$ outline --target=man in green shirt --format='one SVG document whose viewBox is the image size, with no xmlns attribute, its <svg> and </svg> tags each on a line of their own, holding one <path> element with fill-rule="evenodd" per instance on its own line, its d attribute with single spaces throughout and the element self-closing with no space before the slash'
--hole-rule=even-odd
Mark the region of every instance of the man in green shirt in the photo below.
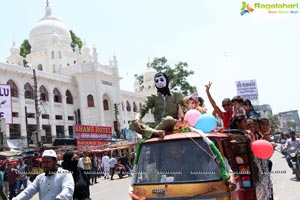
<svg viewBox="0 0 300 200">
<path fill-rule="evenodd" d="M 169 80 L 165 73 L 159 72 L 154 77 L 155 85 L 157 89 L 157 93 L 152 95 L 148 96 L 145 103 L 137 114 L 136 113 L 135 119 L 130 125 L 130 129 L 135 131 L 140 134 L 145 138 L 157 137 L 164 138 L 166 132 L 172 132 L 177 118 L 178 120 L 179 105 L 183 105 L 183 96 L 181 92 L 177 91 L 170 91 L 169 86 L 168 88 Z M 145 115 L 151 108 L 153 111 L 154 119 L 154 123 L 142 123 L 142 119 Z"/>
</svg>

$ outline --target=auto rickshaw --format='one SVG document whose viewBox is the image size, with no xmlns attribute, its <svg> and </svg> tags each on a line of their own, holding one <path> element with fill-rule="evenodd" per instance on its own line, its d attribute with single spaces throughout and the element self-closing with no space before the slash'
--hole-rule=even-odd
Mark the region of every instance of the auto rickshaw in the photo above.
<svg viewBox="0 0 300 200">
<path fill-rule="evenodd" d="M 272 191 L 272 184 L 270 179 L 270 175 L 266 160 L 258 159 L 252 152 L 250 148 L 250 141 L 245 132 L 234 130 L 229 130 L 225 133 L 221 132 L 213 132 L 205 134 L 201 131 L 192 128 L 189 132 L 183 132 L 166 135 L 164 139 L 152 138 L 141 142 L 137 147 L 137 152 L 130 191 L 129 193 L 132 199 L 149 200 L 165 199 L 174 200 L 195 199 L 218 200 L 268 200 L 273 198 Z M 230 168 L 234 174 L 236 183 L 236 189 L 231 192 L 227 181 Z M 176 157 L 173 160 L 169 157 Z"/>
</svg>

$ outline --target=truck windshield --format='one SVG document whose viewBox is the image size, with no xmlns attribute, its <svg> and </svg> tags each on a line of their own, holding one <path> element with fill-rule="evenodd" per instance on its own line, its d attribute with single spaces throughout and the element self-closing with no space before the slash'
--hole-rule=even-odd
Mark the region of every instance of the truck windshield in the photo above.
<svg viewBox="0 0 300 200">
<path fill-rule="evenodd" d="M 208 145 L 200 138 L 191 140 L 190 139 L 167 141 L 147 143 L 143 144 L 137 165 L 135 169 L 135 175 L 133 180 L 135 184 L 159 183 L 184 182 L 202 182 L 216 180 L 220 180 L 220 168 L 215 159 Z"/>
</svg>

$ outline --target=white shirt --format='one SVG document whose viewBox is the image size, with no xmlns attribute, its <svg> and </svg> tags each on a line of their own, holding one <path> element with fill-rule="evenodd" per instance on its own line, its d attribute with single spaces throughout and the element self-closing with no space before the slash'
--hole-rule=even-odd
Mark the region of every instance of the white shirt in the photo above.
<svg viewBox="0 0 300 200">
<path fill-rule="evenodd" d="M 117 162 L 116 158 L 112 157 L 109 161 L 109 164 L 110 168 L 116 167 L 115 166 Z"/>
<path fill-rule="evenodd" d="M 103 156 L 102 159 L 102 167 L 109 167 L 109 160 L 110 160 L 108 156 L 106 155 L 107 156 Z"/>
<path fill-rule="evenodd" d="M 24 190 L 17 196 L 12 200 L 28 200 L 32 198 L 38 191 L 39 193 L 39 199 L 44 200 L 71 200 L 73 199 L 74 187 L 74 182 L 72 174 L 68 171 L 61 168 L 58 168 L 57 172 L 54 174 L 50 176 L 45 176 L 45 172 L 37 176 L 35 180 Z"/>
</svg>

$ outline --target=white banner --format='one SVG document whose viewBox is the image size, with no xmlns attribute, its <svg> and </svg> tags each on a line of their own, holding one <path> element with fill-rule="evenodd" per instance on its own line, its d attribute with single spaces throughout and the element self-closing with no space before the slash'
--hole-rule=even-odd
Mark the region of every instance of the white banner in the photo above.
<svg viewBox="0 0 300 200">
<path fill-rule="evenodd" d="M 6 124 L 12 124 L 12 111 L 11 94 L 11 90 L 10 85 L 6 85 L 0 84 L 0 118 L 5 118 Z"/>
<path fill-rule="evenodd" d="M 242 81 L 236 81 L 237 95 L 241 96 L 243 99 L 247 99 L 251 100 L 258 101 L 258 92 L 256 82 L 256 80 L 244 80 Z"/>
</svg>

